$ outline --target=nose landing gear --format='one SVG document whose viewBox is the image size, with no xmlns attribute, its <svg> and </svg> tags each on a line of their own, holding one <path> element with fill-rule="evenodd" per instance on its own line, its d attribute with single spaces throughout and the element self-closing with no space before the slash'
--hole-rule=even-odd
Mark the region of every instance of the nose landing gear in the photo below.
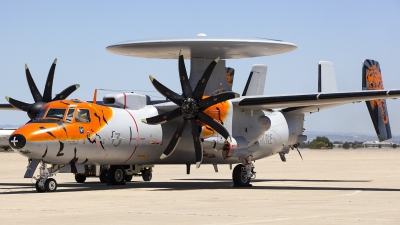
<svg viewBox="0 0 400 225">
<path fill-rule="evenodd" d="M 49 178 L 55 175 L 57 173 L 51 173 L 49 172 L 47 167 L 47 163 L 43 161 L 40 162 L 39 175 L 35 178 L 34 179 L 36 180 L 35 187 L 38 193 L 47 192 L 55 192 L 57 188 L 57 183 L 53 178 Z"/>
</svg>

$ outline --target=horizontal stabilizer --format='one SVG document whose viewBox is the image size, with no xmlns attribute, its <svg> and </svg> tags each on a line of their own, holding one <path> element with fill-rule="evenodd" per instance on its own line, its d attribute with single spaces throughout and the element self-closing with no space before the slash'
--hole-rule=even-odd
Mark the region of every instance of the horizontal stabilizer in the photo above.
<svg viewBox="0 0 400 225">
<path fill-rule="evenodd" d="M 240 107 L 244 107 L 254 109 L 272 109 L 292 107 L 299 107 L 317 105 L 345 104 L 350 103 L 371 100 L 377 99 L 381 99 L 400 98 L 400 90 L 372 90 L 370 91 L 344 92 L 328 93 L 322 93 L 290 95 L 272 96 L 259 96 L 243 97 L 230 100 L 235 104 Z"/>
</svg>

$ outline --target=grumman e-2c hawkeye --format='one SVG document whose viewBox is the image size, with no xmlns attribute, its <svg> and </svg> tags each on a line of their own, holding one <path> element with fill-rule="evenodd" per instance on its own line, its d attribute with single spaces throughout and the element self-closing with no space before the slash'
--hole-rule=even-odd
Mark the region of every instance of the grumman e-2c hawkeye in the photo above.
<svg viewBox="0 0 400 225">
<path fill-rule="evenodd" d="M 175 93 L 150 75 L 150 80 L 158 91 L 169 100 L 163 101 L 152 101 L 148 96 L 136 93 L 115 93 L 106 95 L 101 104 L 96 103 L 96 93 L 93 102 L 75 100 L 55 99 L 44 104 L 32 120 L 15 131 L 9 138 L 9 143 L 13 150 L 28 158 L 31 162 L 25 177 L 31 177 L 40 163 L 36 186 L 38 192 L 55 191 L 58 183 L 51 177 L 58 172 L 75 173 L 78 182 L 83 182 L 86 174 L 91 172 L 100 175 L 101 180 L 110 184 L 122 184 L 136 175 L 141 175 L 146 182 L 152 179 L 152 164 L 186 164 L 189 173 L 190 165 L 213 164 L 217 172 L 217 164 L 237 164 L 233 170 L 232 177 L 235 186 L 249 186 L 251 179 L 256 177 L 253 161 L 279 153 L 283 161 L 289 150 L 297 147 L 300 141 L 305 141 L 307 137 L 303 133 L 304 114 L 353 102 L 366 101 L 375 128 L 380 140 L 390 139 L 391 135 L 387 107 L 384 99 L 400 97 L 400 90 L 384 90 L 378 62 L 365 59 L 362 70 L 362 91 L 348 92 L 337 92 L 332 63 L 320 61 L 319 70 L 319 89 L 317 93 L 289 95 L 263 95 L 267 67 L 263 65 L 254 65 L 242 96 L 232 92 L 233 68 L 226 68 L 226 59 L 265 56 L 288 52 L 298 48 L 293 44 L 281 41 L 262 39 L 234 39 L 212 38 L 201 36 L 196 38 L 148 40 L 121 43 L 107 47 L 108 51 L 118 54 L 139 57 L 153 58 L 178 59 L 178 72 L 183 94 Z M 188 77 L 184 62 L 184 57 L 191 59 L 191 71 Z"/>
</svg>

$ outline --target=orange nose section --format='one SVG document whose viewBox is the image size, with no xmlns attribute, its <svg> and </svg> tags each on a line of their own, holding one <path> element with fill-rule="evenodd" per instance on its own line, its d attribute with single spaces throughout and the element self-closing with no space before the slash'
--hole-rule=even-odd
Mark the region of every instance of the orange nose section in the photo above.
<svg viewBox="0 0 400 225">
<path fill-rule="evenodd" d="M 11 136 L 9 142 L 11 147 L 15 143 L 11 138 L 19 138 L 22 136 L 24 137 L 26 142 L 44 141 L 63 140 L 68 139 L 68 135 L 67 128 L 63 123 L 59 122 L 51 122 L 47 123 L 29 123 L 21 127 L 14 132 Z"/>
</svg>

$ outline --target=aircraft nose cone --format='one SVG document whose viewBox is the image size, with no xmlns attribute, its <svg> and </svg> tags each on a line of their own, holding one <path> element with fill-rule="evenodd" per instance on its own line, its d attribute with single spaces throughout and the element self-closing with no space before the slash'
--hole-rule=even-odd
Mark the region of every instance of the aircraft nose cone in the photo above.
<svg viewBox="0 0 400 225">
<path fill-rule="evenodd" d="M 19 134 L 15 134 L 15 135 L 10 136 L 9 140 L 9 144 L 11 148 L 18 149 L 20 149 L 24 147 L 26 143 L 26 139 L 23 135 Z"/>
</svg>

